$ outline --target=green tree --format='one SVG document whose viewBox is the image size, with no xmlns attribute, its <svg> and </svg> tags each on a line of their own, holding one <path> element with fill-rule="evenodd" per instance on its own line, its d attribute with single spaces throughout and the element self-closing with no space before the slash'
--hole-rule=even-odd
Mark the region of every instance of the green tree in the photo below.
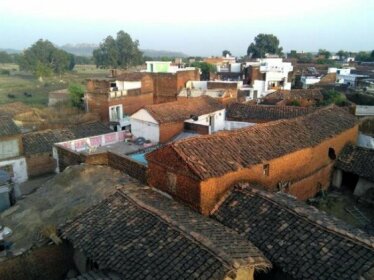
<svg viewBox="0 0 374 280">
<path fill-rule="evenodd" d="M 349 53 L 345 51 L 341 50 L 339 50 L 336 54 L 338 55 L 340 60 L 342 60 L 347 57 L 348 57 Z"/>
<path fill-rule="evenodd" d="M 69 85 L 68 90 L 71 102 L 74 107 L 82 107 L 82 98 L 84 97 L 84 93 L 85 89 L 81 85 L 74 83 Z"/>
<path fill-rule="evenodd" d="M 230 51 L 228 50 L 223 50 L 222 55 L 223 57 L 227 57 L 225 56 L 227 55 L 231 56 L 232 55 Z"/>
<path fill-rule="evenodd" d="M 319 49 L 318 54 L 319 56 L 323 56 L 324 58 L 324 59 L 328 60 L 330 58 L 331 54 L 330 52 L 325 49 Z"/>
<path fill-rule="evenodd" d="M 11 55 L 4 51 L 0 51 L 0 63 L 12 63 L 13 61 L 13 59 Z"/>
<path fill-rule="evenodd" d="M 139 48 L 139 41 L 137 40 L 133 41 L 130 35 L 123 31 L 119 31 L 115 40 L 112 36 L 109 36 L 100 44 L 99 48 L 93 51 L 93 56 L 96 66 L 106 68 L 110 67 L 115 68 L 127 68 L 131 66 L 140 65 L 143 61 L 143 55 Z"/>
<path fill-rule="evenodd" d="M 23 54 L 20 57 L 18 62 L 21 70 L 31 71 L 40 78 L 50 75 L 51 73 L 60 74 L 65 72 L 74 68 L 74 64 L 71 60 L 72 55 L 64 51 L 57 48 L 49 41 L 40 39 L 29 48 L 25 50 Z"/>
<path fill-rule="evenodd" d="M 273 54 L 282 55 L 282 47 L 279 47 L 279 41 L 277 37 L 271 34 L 258 34 L 254 39 L 254 43 L 250 44 L 247 50 L 247 55 L 252 57 L 253 58 L 264 58 L 266 53 Z"/>
<path fill-rule="evenodd" d="M 193 67 L 196 67 L 200 69 L 201 71 L 201 80 L 209 80 L 210 78 L 210 73 L 216 73 L 217 71 L 217 69 L 215 65 L 204 62 L 194 62 L 190 65 Z"/>
</svg>

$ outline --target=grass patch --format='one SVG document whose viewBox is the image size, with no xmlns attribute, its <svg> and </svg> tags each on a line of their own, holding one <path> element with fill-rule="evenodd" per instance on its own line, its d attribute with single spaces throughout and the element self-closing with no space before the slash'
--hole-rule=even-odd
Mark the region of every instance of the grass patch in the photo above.
<svg viewBox="0 0 374 280">
<path fill-rule="evenodd" d="M 17 101 L 21 101 L 27 104 L 47 106 L 48 102 L 48 93 L 55 90 L 67 88 L 71 82 L 85 85 L 86 79 L 95 78 L 103 78 L 108 75 L 109 71 L 104 69 L 98 69 L 93 65 L 77 65 L 73 71 L 64 74 L 60 76 L 53 76 L 45 78 L 41 81 L 31 74 L 20 71 L 16 64 L 0 64 L 0 74 L 2 70 L 9 71 L 9 74 L 0 75 L 0 104 L 2 104 Z M 28 97 L 23 94 L 26 92 L 31 93 L 33 97 Z"/>
</svg>

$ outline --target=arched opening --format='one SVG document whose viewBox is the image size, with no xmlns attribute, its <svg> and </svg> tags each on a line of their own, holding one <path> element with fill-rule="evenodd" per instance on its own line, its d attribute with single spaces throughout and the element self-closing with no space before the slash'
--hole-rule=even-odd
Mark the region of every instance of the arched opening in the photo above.
<svg viewBox="0 0 374 280">
<path fill-rule="evenodd" d="M 328 155 L 331 160 L 335 160 L 336 158 L 336 154 L 334 148 L 332 148 L 330 147 L 328 151 Z"/>
</svg>

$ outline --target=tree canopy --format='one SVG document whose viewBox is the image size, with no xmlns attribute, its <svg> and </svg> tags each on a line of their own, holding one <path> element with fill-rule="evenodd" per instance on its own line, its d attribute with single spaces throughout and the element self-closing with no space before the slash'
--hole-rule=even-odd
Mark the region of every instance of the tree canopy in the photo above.
<svg viewBox="0 0 374 280">
<path fill-rule="evenodd" d="M 232 55 L 230 51 L 228 50 L 223 50 L 222 52 L 222 56 L 225 57 L 226 57 L 226 55 L 232 56 L 230 55 Z"/>
<path fill-rule="evenodd" d="M 252 57 L 253 58 L 264 58 L 266 53 L 273 54 L 282 55 L 282 47 L 279 47 L 279 41 L 277 37 L 271 34 L 259 34 L 254 38 L 254 42 L 250 44 L 247 50 L 247 55 Z"/>
<path fill-rule="evenodd" d="M 57 48 L 49 41 L 40 39 L 30 47 L 26 49 L 19 59 L 19 63 L 20 69 L 33 72 L 36 76 L 41 77 L 50 75 L 51 73 L 60 74 L 73 69 L 75 65 L 75 60 L 74 55 L 68 53 L 62 50 Z"/>
<path fill-rule="evenodd" d="M 319 49 L 318 54 L 319 56 L 323 56 L 324 58 L 325 59 L 329 59 L 331 55 L 331 54 L 328 50 L 324 49 Z"/>
<path fill-rule="evenodd" d="M 108 36 L 100 45 L 99 48 L 94 50 L 93 53 L 94 60 L 97 67 L 110 68 L 108 67 L 117 68 L 128 68 L 129 66 L 133 66 L 138 65 L 142 63 L 143 54 L 139 49 L 139 41 L 137 40 L 133 41 L 130 35 L 123 31 L 119 31 L 115 40 L 112 36 Z"/>
<path fill-rule="evenodd" d="M 71 102 L 74 107 L 81 107 L 82 105 L 82 99 L 84 95 L 84 87 L 81 86 L 81 85 L 74 83 L 69 85 L 68 90 Z"/>
<path fill-rule="evenodd" d="M 194 62 L 190 65 L 193 67 L 196 67 L 200 69 L 202 74 L 201 75 L 201 80 L 209 80 L 210 78 L 210 73 L 216 73 L 217 71 L 217 69 L 215 65 L 204 62 Z"/>
<path fill-rule="evenodd" d="M 358 61 L 365 62 L 369 62 L 374 61 L 374 50 L 370 52 L 361 51 L 355 56 L 355 60 Z"/>
</svg>

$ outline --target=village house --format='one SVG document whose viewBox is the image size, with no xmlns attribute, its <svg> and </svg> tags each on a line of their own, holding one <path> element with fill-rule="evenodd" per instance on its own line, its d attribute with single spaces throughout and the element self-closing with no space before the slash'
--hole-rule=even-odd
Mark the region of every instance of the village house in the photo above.
<svg viewBox="0 0 374 280">
<path fill-rule="evenodd" d="M 119 278 L 104 278 L 108 279 L 205 279 L 224 280 L 245 279 L 250 280 L 255 279 L 259 275 L 263 276 L 271 268 L 271 264 L 255 246 L 234 231 L 209 218 L 204 217 L 157 192 L 148 188 L 133 188 L 121 187 L 115 193 L 60 228 L 63 239 L 68 241 L 74 248 L 74 261 L 83 279 L 91 275 L 112 275 Z"/>
<path fill-rule="evenodd" d="M 322 279 L 358 279 L 367 280 L 374 279 L 374 237 L 370 235 L 304 203 L 296 200 L 283 193 L 268 193 L 247 184 L 240 184 L 234 188 L 220 204 L 214 210 L 212 217 L 226 226 L 236 231 L 262 250 L 265 256 L 269 258 L 273 265 L 273 270 L 267 275 L 268 279 L 286 279 L 299 280 Z"/>
<path fill-rule="evenodd" d="M 149 74 L 140 72 L 134 72 L 128 73 L 124 72 L 112 78 L 104 80 L 88 80 L 84 99 L 86 111 L 89 112 L 99 113 L 101 120 L 105 123 L 110 124 L 110 127 L 115 130 L 121 130 L 127 128 L 130 124 L 128 116 L 135 112 L 142 107 L 146 105 L 153 104 L 153 94 L 154 90 L 152 77 Z"/>
<path fill-rule="evenodd" d="M 268 94 L 276 90 L 280 89 L 291 90 L 291 79 L 290 79 L 293 69 L 292 63 L 287 62 L 283 62 L 282 58 L 265 58 L 263 59 L 259 59 L 255 62 L 247 62 L 245 68 L 245 83 L 250 85 L 251 90 L 247 92 L 248 96 L 247 97 L 251 99 L 255 99 L 266 96 Z"/>
<path fill-rule="evenodd" d="M 226 111 L 226 121 L 235 121 L 253 123 L 263 123 L 283 119 L 289 119 L 308 114 L 314 111 L 314 108 L 308 107 L 286 106 L 260 105 L 253 105 L 245 103 L 232 103 L 227 106 Z"/>
<path fill-rule="evenodd" d="M 339 188 L 345 187 L 352 191 L 355 196 L 361 197 L 366 195 L 368 190 L 374 191 L 374 150 L 356 146 L 348 145 L 344 149 L 339 156 L 336 162 L 335 166 L 335 170 L 332 183 L 333 186 Z"/>
<path fill-rule="evenodd" d="M 238 93 L 240 88 L 242 87 L 243 83 L 242 81 L 227 81 L 217 80 L 215 81 L 190 81 L 186 83 L 186 87 L 181 90 L 178 95 L 178 100 L 185 98 L 191 98 L 203 96 L 209 96 L 217 99 L 221 103 L 225 105 L 234 102 L 238 101 L 239 97 Z"/>
<path fill-rule="evenodd" d="M 23 145 L 23 151 L 26 159 L 27 167 L 27 173 L 29 177 L 33 177 L 49 173 L 55 172 L 57 167 L 57 163 L 53 156 L 53 144 L 61 142 L 96 135 L 112 132 L 107 126 L 99 122 L 84 124 L 64 129 L 51 129 L 40 131 L 27 133 L 23 135 L 22 139 Z"/>
<path fill-rule="evenodd" d="M 294 89 L 290 90 L 279 90 L 269 94 L 262 99 L 261 104 L 268 104 L 281 106 L 290 105 L 298 105 L 304 107 L 310 106 L 314 106 L 318 104 L 323 100 L 323 96 L 320 89 Z"/>
<path fill-rule="evenodd" d="M 28 179 L 26 168 L 26 161 L 23 155 L 23 150 L 22 143 L 21 132 L 17 126 L 11 118 L 7 116 L 0 116 L 0 170 L 7 172 L 15 183 L 22 183 Z"/>
<path fill-rule="evenodd" d="M 179 101 L 160 104 L 148 105 L 131 115 L 131 132 L 136 137 L 141 137 L 154 143 L 166 143 L 185 130 L 191 130 L 203 134 L 209 134 L 224 129 L 225 121 L 225 107 L 215 99 L 208 96 L 202 96 L 200 97 L 183 99 Z"/>
<path fill-rule="evenodd" d="M 374 149 L 374 118 L 365 118 L 360 121 L 359 130 L 359 134 L 357 142 L 357 146 L 363 147 L 365 148 Z"/>
<path fill-rule="evenodd" d="M 69 101 L 70 100 L 69 93 L 68 89 L 61 89 L 55 91 L 49 92 L 48 97 L 48 106 L 54 106 L 59 103 L 64 103 Z"/>
<path fill-rule="evenodd" d="M 209 213 L 226 192 L 237 182 L 245 181 L 259 183 L 268 191 L 285 191 L 298 198 L 304 200 L 314 196 L 318 191 L 329 188 L 331 175 L 336 157 L 347 143 L 356 143 L 358 128 L 355 117 L 346 110 L 335 106 L 328 106 L 309 114 L 292 119 L 275 121 L 244 128 L 234 131 L 222 132 L 211 135 L 198 136 L 171 143 L 147 155 L 148 165 L 148 184 L 170 194 L 177 199 L 184 202 L 205 215 Z"/>
</svg>

